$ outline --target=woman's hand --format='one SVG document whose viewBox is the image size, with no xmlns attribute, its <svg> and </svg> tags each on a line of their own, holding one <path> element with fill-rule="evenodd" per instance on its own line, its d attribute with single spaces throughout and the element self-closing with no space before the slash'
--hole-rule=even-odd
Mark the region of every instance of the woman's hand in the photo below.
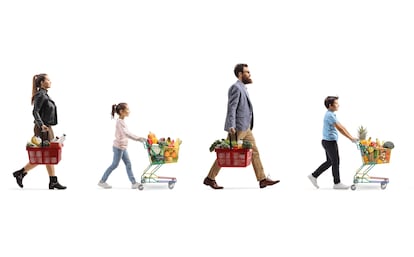
<svg viewBox="0 0 414 257">
<path fill-rule="evenodd" d="M 41 129 L 42 127 L 42 131 L 48 131 L 48 127 L 46 125 L 42 125 Z"/>
</svg>

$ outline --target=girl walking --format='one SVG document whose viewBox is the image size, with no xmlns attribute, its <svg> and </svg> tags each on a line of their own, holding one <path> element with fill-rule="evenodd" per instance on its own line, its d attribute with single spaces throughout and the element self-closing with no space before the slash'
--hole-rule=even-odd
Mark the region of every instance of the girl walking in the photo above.
<svg viewBox="0 0 414 257">
<path fill-rule="evenodd" d="M 113 142 L 113 160 L 111 165 L 107 168 L 98 184 L 100 187 L 108 189 L 113 187 L 107 183 L 108 178 L 113 170 L 117 168 L 119 164 L 121 159 L 124 163 L 126 167 L 126 171 L 129 179 L 132 185 L 131 188 L 134 189 L 138 189 L 140 184 L 136 182 L 132 169 L 131 161 L 130 160 L 127 149 L 128 145 L 128 140 L 131 139 L 137 141 L 144 142 L 145 138 L 136 136 L 129 131 L 125 122 L 125 118 L 129 116 L 130 111 L 127 103 L 121 103 L 112 105 L 111 117 L 114 118 L 115 114 L 119 116 L 116 122 L 115 136 L 115 140 Z"/>
</svg>

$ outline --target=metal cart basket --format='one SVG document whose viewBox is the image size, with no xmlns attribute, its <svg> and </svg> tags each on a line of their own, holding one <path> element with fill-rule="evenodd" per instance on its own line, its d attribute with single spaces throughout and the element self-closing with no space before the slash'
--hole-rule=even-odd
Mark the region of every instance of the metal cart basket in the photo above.
<svg viewBox="0 0 414 257">
<path fill-rule="evenodd" d="M 387 164 L 390 162 L 391 152 L 390 148 L 377 147 L 364 145 L 358 142 L 357 147 L 360 151 L 361 156 L 363 164 L 356 170 L 353 181 L 354 185 L 351 185 L 351 189 L 354 190 L 356 189 L 356 184 L 361 183 L 379 183 L 381 188 L 381 189 L 385 189 L 389 182 L 389 178 L 369 176 L 369 172 L 372 170 L 375 165 L 380 164 Z"/>
<path fill-rule="evenodd" d="M 169 164 L 178 162 L 179 146 L 173 147 L 161 144 L 149 144 L 146 140 L 143 144 L 145 149 L 147 149 L 150 164 L 147 167 L 143 172 L 141 176 L 141 184 L 138 189 L 143 191 L 144 187 L 143 184 L 148 183 L 167 183 L 169 189 L 173 189 L 177 180 L 175 177 L 171 177 L 159 176 L 155 173 L 165 164 Z"/>
</svg>

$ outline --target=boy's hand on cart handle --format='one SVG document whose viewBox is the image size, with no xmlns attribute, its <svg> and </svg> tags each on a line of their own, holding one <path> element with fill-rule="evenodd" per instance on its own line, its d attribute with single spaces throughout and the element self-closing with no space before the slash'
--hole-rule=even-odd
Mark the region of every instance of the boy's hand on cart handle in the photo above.
<svg viewBox="0 0 414 257">
<path fill-rule="evenodd" d="M 358 143 L 359 139 L 357 138 L 353 138 L 350 140 L 354 143 Z"/>
</svg>

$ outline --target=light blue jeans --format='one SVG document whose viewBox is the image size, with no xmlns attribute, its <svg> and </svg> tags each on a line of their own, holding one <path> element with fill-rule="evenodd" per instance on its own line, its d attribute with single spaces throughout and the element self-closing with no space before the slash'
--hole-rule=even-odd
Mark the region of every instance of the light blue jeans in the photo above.
<svg viewBox="0 0 414 257">
<path fill-rule="evenodd" d="M 114 170 L 118 167 L 119 164 L 121 159 L 122 159 L 126 167 L 126 172 L 127 170 L 128 177 L 132 184 L 136 183 L 133 172 L 132 171 L 132 167 L 127 150 L 123 150 L 113 146 L 113 152 L 114 152 L 112 164 L 109 166 L 103 175 L 101 179 L 101 182 L 106 182 L 109 176 L 112 172 Z"/>
</svg>

